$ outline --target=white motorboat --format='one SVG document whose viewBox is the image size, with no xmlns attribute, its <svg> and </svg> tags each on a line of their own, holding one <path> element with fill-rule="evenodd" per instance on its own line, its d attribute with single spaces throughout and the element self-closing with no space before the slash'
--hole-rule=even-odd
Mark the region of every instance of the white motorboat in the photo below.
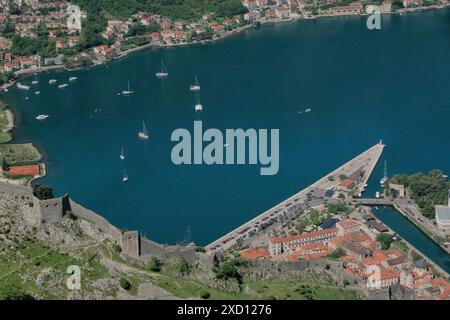
<svg viewBox="0 0 450 320">
<path fill-rule="evenodd" d="M 24 85 L 20 83 L 17 83 L 17 88 L 23 90 L 29 90 L 30 88 L 30 86 Z"/>
<path fill-rule="evenodd" d="M 35 118 L 38 120 L 43 121 L 41 120 L 46 120 L 49 116 L 50 115 L 41 114 L 43 115 L 39 115 Z"/>
</svg>

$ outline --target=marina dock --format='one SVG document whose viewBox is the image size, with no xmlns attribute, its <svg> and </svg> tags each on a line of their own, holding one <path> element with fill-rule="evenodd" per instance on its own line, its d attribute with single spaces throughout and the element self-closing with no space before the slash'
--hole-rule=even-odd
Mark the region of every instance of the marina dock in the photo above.
<svg viewBox="0 0 450 320">
<path fill-rule="evenodd" d="M 243 241 L 255 236 L 259 232 L 259 226 L 262 224 L 274 223 L 282 217 L 295 209 L 302 209 L 323 203 L 326 197 L 332 198 L 336 198 L 336 192 L 340 189 L 344 191 L 345 187 L 341 186 L 342 180 L 351 181 L 354 185 L 354 190 L 361 192 L 364 188 L 378 161 L 384 149 L 385 145 L 380 142 L 314 183 L 308 187 L 300 191 L 294 195 L 249 221 L 211 243 L 204 248 L 208 251 L 212 253 L 229 249 L 239 241 Z M 345 179 L 340 178 L 345 177 Z"/>
</svg>

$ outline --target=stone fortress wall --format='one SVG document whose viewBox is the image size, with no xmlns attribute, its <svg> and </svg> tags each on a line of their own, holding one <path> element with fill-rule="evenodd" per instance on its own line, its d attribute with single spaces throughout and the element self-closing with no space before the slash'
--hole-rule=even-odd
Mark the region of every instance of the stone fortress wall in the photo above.
<svg viewBox="0 0 450 320">
<path fill-rule="evenodd" d="M 71 212 L 75 216 L 93 223 L 116 243 L 122 247 L 122 252 L 126 255 L 133 258 L 146 258 L 154 256 L 164 259 L 183 257 L 189 262 L 193 262 L 196 257 L 195 246 L 191 245 L 185 246 L 181 246 L 177 245 L 169 246 L 162 245 L 148 239 L 139 235 L 137 231 L 123 232 L 100 215 L 90 210 L 85 208 L 74 201 L 67 195 L 61 197 L 48 200 L 39 200 L 33 194 L 32 188 L 28 186 L 20 186 L 9 183 L 0 182 L 0 199 L 3 197 L 17 197 L 29 204 L 22 208 L 24 216 L 24 220 L 31 225 L 36 225 L 55 224 L 60 223 L 67 212 Z"/>
</svg>

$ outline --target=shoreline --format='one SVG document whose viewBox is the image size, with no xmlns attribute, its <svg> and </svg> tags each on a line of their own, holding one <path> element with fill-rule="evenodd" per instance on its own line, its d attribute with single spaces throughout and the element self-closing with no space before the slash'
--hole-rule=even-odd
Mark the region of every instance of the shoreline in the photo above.
<svg viewBox="0 0 450 320">
<path fill-rule="evenodd" d="M 182 43 L 170 45 L 162 45 L 156 46 L 152 44 L 149 44 L 124 51 L 122 54 L 126 55 L 150 49 L 161 49 L 180 46 L 196 45 L 200 45 L 226 39 L 244 32 L 250 29 L 256 29 L 264 25 L 279 24 L 283 23 L 298 22 L 301 20 L 307 20 L 324 18 L 345 17 L 353 16 L 358 17 L 364 16 L 367 14 L 361 14 L 355 15 L 351 14 L 339 15 L 334 15 L 330 14 L 311 17 L 305 17 L 301 15 L 290 19 L 282 20 L 269 20 L 257 21 L 261 23 L 252 23 L 228 32 L 222 36 L 204 41 L 197 41 L 189 43 Z M 39 68 L 36 70 L 22 70 L 16 73 L 17 77 L 20 77 L 35 73 L 59 70 L 63 69 L 62 72 L 69 72 L 77 70 L 84 70 L 95 67 L 108 64 L 126 57 L 124 56 L 117 59 L 108 59 L 101 63 L 75 69 L 67 69 L 64 65 L 43 67 Z M 450 4 L 442 6 L 434 6 L 417 8 L 405 9 L 401 11 L 392 12 L 387 14 L 401 14 L 404 12 L 415 12 L 435 9 L 436 10 L 449 8 Z M 12 117 L 12 124 L 8 131 L 11 132 L 15 128 L 14 123 L 14 113 L 12 108 L 6 104 L 6 101 L 2 95 L 0 95 L 0 100 L 4 100 L 6 106 L 5 111 L 8 110 L 8 114 Z M 37 146 L 33 144 L 39 156 L 39 160 L 35 162 L 44 160 L 43 154 L 46 153 L 41 152 L 42 147 Z M 14 84 L 20 79 L 16 78 L 13 82 L 8 83 L 8 87 L 14 86 Z M 3 144 L 8 144 L 15 139 L 12 133 L 11 134 L 11 140 Z M 17 109 L 13 109 L 18 113 Z"/>
<path fill-rule="evenodd" d="M 288 19 L 274 19 L 268 20 L 264 18 L 256 20 L 251 23 L 230 31 L 225 32 L 223 35 L 210 39 L 199 41 L 195 41 L 187 43 L 180 43 L 168 45 L 155 45 L 151 43 L 124 51 L 114 58 L 111 58 L 103 60 L 97 60 L 98 62 L 88 66 L 72 69 L 67 68 L 65 65 L 58 65 L 42 67 L 39 67 L 35 69 L 29 69 L 19 70 L 14 72 L 15 78 L 9 82 L 0 86 L 0 93 L 15 85 L 21 76 L 49 71 L 62 70 L 68 72 L 85 70 L 100 65 L 105 65 L 114 61 L 120 60 L 130 54 L 151 49 L 160 49 L 192 45 L 202 45 L 226 39 L 244 32 L 251 29 L 255 29 L 263 25 L 280 24 L 296 22 L 303 20 L 312 20 L 324 18 L 349 17 L 361 17 L 370 15 L 366 13 L 352 14 L 334 14 L 330 13 L 320 14 L 313 16 L 306 16 L 302 10 L 302 14 Z M 450 3 L 442 4 L 422 7 L 410 8 L 405 8 L 395 11 L 382 13 L 382 15 L 386 14 L 391 15 L 400 15 L 424 11 L 446 9 L 450 7 Z"/>
</svg>

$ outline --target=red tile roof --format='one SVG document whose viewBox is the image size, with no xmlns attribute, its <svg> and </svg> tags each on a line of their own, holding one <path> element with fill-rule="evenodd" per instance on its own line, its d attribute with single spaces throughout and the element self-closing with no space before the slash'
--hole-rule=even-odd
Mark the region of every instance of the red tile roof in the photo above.
<svg viewBox="0 0 450 320">
<path fill-rule="evenodd" d="M 267 248 L 250 248 L 240 252 L 240 256 L 243 258 L 250 260 L 255 260 L 263 258 L 266 258 L 270 256 L 269 252 L 268 252 Z"/>
<path fill-rule="evenodd" d="M 280 243 L 293 241 L 310 238 L 313 237 L 320 236 L 328 234 L 337 233 L 339 229 L 335 228 L 331 228 L 331 229 L 320 230 L 307 233 L 299 235 L 284 237 L 283 238 L 273 237 L 270 238 L 270 242 L 275 243 Z"/>
</svg>

